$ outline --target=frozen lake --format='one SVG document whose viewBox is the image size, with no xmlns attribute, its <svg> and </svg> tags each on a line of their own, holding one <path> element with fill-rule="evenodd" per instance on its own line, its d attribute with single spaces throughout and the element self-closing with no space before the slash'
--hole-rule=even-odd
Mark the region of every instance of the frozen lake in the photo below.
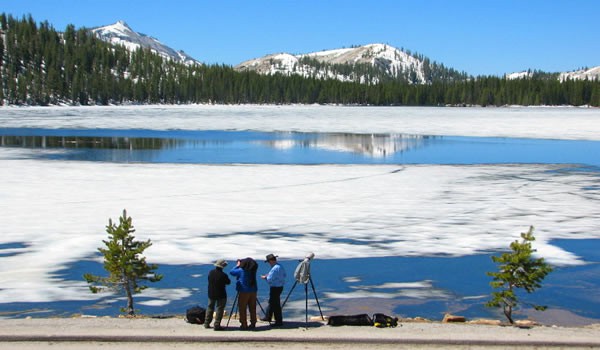
<svg viewBox="0 0 600 350">
<path fill-rule="evenodd" d="M 485 273 L 494 269 L 489 256 L 501 251 L 531 225 L 536 226 L 537 251 L 557 268 L 534 298 L 581 321 L 600 318 L 599 232 L 600 205 L 599 157 L 600 113 L 597 109 L 553 108 L 388 108 L 289 106 L 146 106 L 142 107 L 0 108 L 0 176 L 2 183 L 0 190 L 0 312 L 9 318 L 31 315 L 116 314 L 122 301 L 89 292 L 80 275 L 102 270 L 96 251 L 107 234 L 103 231 L 109 217 L 115 220 L 125 207 L 132 217 L 139 239 L 153 239 L 147 259 L 160 265 L 166 279 L 138 296 L 140 310 L 153 314 L 180 313 L 194 303 L 206 304 L 205 281 L 210 262 L 221 257 L 231 260 L 250 255 L 258 260 L 272 252 L 279 254 L 290 274 L 307 251 L 315 252 L 314 279 L 322 306 L 331 314 L 363 310 L 439 318 L 446 311 L 487 318 L 492 313 L 482 306 L 491 291 Z M 297 287 L 285 314 L 303 315 L 304 295 Z M 261 299 L 266 303 L 266 289 L 262 286 Z"/>
</svg>

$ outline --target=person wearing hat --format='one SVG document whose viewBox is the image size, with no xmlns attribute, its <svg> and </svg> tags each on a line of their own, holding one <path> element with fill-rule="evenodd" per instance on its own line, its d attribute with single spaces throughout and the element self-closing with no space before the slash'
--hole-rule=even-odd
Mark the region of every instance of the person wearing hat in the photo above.
<svg viewBox="0 0 600 350">
<path fill-rule="evenodd" d="M 227 301 L 226 285 L 231 284 L 229 277 L 222 271 L 228 264 L 225 260 L 219 259 L 214 264 L 215 268 L 208 273 L 208 303 L 204 325 L 205 328 L 210 328 L 210 324 L 213 319 L 213 314 L 215 311 L 215 304 L 216 306 L 216 312 L 214 318 L 214 331 L 225 330 L 221 325 L 221 321 L 223 316 Z"/>
<path fill-rule="evenodd" d="M 279 327 L 283 325 L 281 304 L 280 299 L 283 289 L 285 283 L 286 275 L 285 269 L 277 262 L 277 257 L 273 254 L 267 254 L 265 262 L 270 264 L 271 268 L 268 274 L 260 276 L 261 278 L 266 280 L 270 287 L 269 302 L 266 312 L 265 318 L 261 319 L 263 321 L 271 322 L 274 316 L 275 322 L 272 326 Z"/>
</svg>

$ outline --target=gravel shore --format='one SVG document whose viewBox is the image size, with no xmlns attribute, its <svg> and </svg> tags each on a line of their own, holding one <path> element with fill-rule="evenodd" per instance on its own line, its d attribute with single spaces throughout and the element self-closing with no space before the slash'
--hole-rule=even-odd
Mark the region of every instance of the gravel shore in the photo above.
<svg viewBox="0 0 600 350">
<path fill-rule="evenodd" d="M 163 319 L 145 318 L 60 318 L 0 319 L 0 349 L 37 349 L 41 348 L 90 349 L 100 346 L 106 349 L 129 349 L 133 348 L 156 349 L 176 349 L 207 348 L 244 349 L 253 347 L 299 349 L 325 348 L 332 349 L 357 349 L 376 344 L 377 348 L 458 348 L 462 349 L 501 348 L 600 348 L 600 324 L 578 327 L 554 327 L 544 326 L 520 327 L 475 324 L 428 322 L 402 322 L 395 328 L 379 328 L 364 326 L 349 326 L 333 327 L 317 321 L 303 322 L 287 322 L 283 328 L 270 328 L 267 323 L 259 323 L 255 331 L 241 331 L 233 319 L 227 330 L 219 332 L 196 325 L 189 324 L 179 317 Z"/>
</svg>

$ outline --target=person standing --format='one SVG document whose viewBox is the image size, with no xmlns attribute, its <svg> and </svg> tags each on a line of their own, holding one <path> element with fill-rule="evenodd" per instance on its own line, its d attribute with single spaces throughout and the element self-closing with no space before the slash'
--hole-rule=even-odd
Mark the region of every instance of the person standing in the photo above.
<svg viewBox="0 0 600 350">
<path fill-rule="evenodd" d="M 240 327 L 242 330 L 255 329 L 257 320 L 256 312 L 257 296 L 257 289 L 256 274 L 258 266 L 255 260 L 251 258 L 246 258 L 237 261 L 236 267 L 230 271 L 230 275 L 237 277 L 236 288 L 238 295 L 238 303 Z M 248 326 L 247 317 L 247 310 L 250 314 L 250 323 Z"/>
<path fill-rule="evenodd" d="M 226 285 L 230 285 L 230 278 L 222 271 L 228 264 L 225 260 L 219 259 L 214 264 L 215 268 L 208 273 L 208 304 L 205 318 L 204 327 L 208 329 L 213 319 L 213 314 L 215 311 L 215 304 L 216 306 L 216 313 L 214 319 L 214 331 L 225 330 L 221 325 L 221 321 L 223 316 L 227 301 Z"/>
<path fill-rule="evenodd" d="M 271 322 L 274 316 L 275 322 L 270 326 L 279 327 L 283 325 L 282 312 L 280 297 L 283 291 L 284 283 L 285 285 L 286 274 L 285 270 L 277 261 L 277 257 L 273 254 L 267 254 L 265 263 L 266 262 L 270 264 L 271 268 L 268 274 L 260 276 L 261 278 L 266 280 L 270 287 L 269 302 L 266 312 L 266 317 L 260 320 Z"/>
</svg>

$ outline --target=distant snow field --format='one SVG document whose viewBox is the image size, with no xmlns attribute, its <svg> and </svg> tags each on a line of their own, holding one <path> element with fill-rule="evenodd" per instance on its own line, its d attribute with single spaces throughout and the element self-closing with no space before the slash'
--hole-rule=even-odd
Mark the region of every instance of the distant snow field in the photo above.
<svg viewBox="0 0 600 350">
<path fill-rule="evenodd" d="M 296 106 L 248 105 L 239 106 L 209 105 L 187 105 L 181 106 L 82 107 L 0 107 L 0 126 L 5 127 L 59 128 L 88 128 L 180 130 L 239 130 L 372 133 L 391 133 L 452 136 L 508 137 L 560 139 L 600 140 L 600 108 L 552 107 L 453 108 L 417 107 L 352 107 L 305 105 Z"/>
<path fill-rule="evenodd" d="M 105 237 L 108 218 L 117 219 L 124 208 L 133 219 L 138 239 L 151 239 L 154 244 L 147 252 L 150 262 L 161 264 L 209 263 L 219 257 L 231 260 L 244 256 L 262 256 L 273 251 L 288 259 L 300 258 L 311 250 L 320 258 L 444 255 L 457 256 L 501 250 L 532 225 L 536 227 L 536 250 L 555 265 L 575 265 L 585 263 L 581 258 L 552 244 L 553 238 L 600 238 L 600 194 L 597 171 L 562 170 L 566 165 L 475 165 L 469 166 L 403 165 L 252 165 L 128 164 L 34 160 L 19 156 L 36 150 L 0 148 L 0 259 L 0 299 L 2 303 L 94 299 L 83 281 L 63 280 L 56 272 L 77 261 L 94 258 Z M 464 109 L 460 108 L 366 108 L 303 106 L 195 106 L 175 107 L 151 106 L 144 107 L 24 108 L 1 108 L 0 123 L 3 127 L 72 128 L 140 128 L 151 129 L 322 131 L 479 136 L 505 136 L 599 140 L 600 136 L 600 114 L 597 109 L 543 108 Z"/>
</svg>

